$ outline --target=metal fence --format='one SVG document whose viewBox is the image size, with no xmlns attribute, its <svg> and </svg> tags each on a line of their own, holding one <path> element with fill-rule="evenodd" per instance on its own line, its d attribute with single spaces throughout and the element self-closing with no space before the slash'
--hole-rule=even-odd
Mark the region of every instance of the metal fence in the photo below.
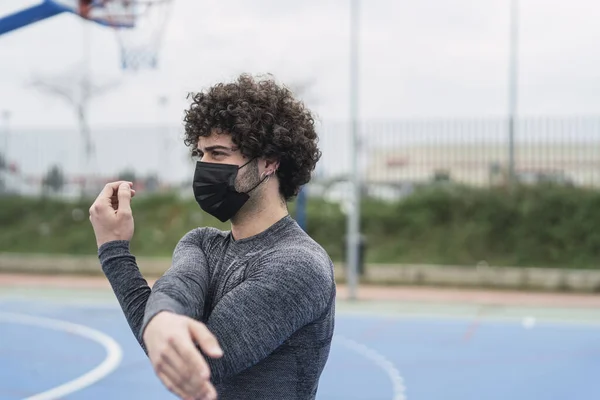
<svg viewBox="0 0 600 400">
<path fill-rule="evenodd" d="M 367 121 L 360 124 L 361 140 L 358 156 L 363 180 L 374 196 L 396 198 L 413 186 L 437 180 L 445 180 L 480 186 L 500 184 L 506 181 L 509 168 L 508 123 L 506 118 L 466 118 L 462 119 L 426 119 Z M 23 130 L 2 131 L 0 151 L 13 167 L 5 180 L 17 191 L 34 194 L 39 192 L 43 177 L 54 164 L 64 171 L 67 180 L 66 192 L 86 178 L 101 182 L 111 179 L 126 170 L 133 170 L 139 178 L 157 174 L 159 179 L 172 185 L 187 184 L 193 173 L 193 166 L 183 142 L 182 127 L 123 126 L 93 128 L 94 157 L 86 158 L 82 141 L 75 129 Z M 549 181 L 570 185 L 600 188 L 600 116 L 580 117 L 523 117 L 516 124 L 515 163 L 516 179 L 526 183 Z M 348 124 L 343 122 L 320 122 L 318 127 L 323 155 L 315 175 L 315 189 L 320 182 L 327 182 L 327 196 L 346 198 L 349 189 L 348 176 L 351 159 Z"/>
<path fill-rule="evenodd" d="M 366 191 L 375 197 L 395 199 L 412 190 L 415 186 L 441 180 L 482 187 L 507 183 L 509 176 L 508 120 L 504 118 L 466 118 L 462 119 L 418 119 L 395 121 L 372 121 L 361 124 L 361 142 L 358 155 Z M 516 122 L 516 133 L 514 149 L 514 162 L 515 180 L 527 184 L 553 182 L 559 184 L 600 188 L 600 116 L 569 117 L 523 117 Z M 328 185 L 329 195 L 338 198 L 346 198 L 349 194 L 350 187 L 346 180 L 350 165 L 348 125 L 338 124 L 323 127 L 321 135 L 324 150 L 323 161 L 319 176 L 337 182 L 337 190 Z"/>
</svg>

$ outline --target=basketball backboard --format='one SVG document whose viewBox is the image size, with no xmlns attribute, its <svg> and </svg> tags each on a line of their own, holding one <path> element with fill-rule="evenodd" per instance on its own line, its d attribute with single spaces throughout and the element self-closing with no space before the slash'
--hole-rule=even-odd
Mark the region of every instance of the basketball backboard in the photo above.
<svg viewBox="0 0 600 400">
<path fill-rule="evenodd" d="M 174 0 L 40 0 L 41 2 L 5 16 L 0 16 L 0 35 L 16 30 L 40 21 L 66 12 L 74 14 L 82 18 L 110 28 L 115 31 L 121 51 L 122 65 L 123 69 L 135 70 L 148 67 L 153 68 L 157 67 L 158 53 L 166 23 L 169 18 L 171 6 Z"/>
</svg>

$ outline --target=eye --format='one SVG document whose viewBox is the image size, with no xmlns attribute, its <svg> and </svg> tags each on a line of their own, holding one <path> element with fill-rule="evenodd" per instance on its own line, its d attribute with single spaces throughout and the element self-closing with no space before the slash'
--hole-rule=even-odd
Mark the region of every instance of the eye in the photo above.
<svg viewBox="0 0 600 400">
<path fill-rule="evenodd" d="M 216 159 L 221 158 L 228 155 L 226 153 L 219 151 L 212 151 L 211 154 L 212 157 Z"/>
<path fill-rule="evenodd" d="M 200 161 L 203 156 L 203 154 L 200 150 L 196 149 L 195 149 L 191 151 L 191 156 L 194 161 Z"/>
</svg>

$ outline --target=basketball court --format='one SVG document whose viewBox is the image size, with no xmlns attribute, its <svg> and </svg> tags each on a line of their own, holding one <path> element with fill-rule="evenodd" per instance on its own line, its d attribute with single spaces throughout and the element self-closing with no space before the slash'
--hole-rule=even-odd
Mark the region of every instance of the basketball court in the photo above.
<svg viewBox="0 0 600 400">
<path fill-rule="evenodd" d="M 600 399 L 600 382 L 596 376 L 600 366 L 600 300 L 593 296 L 531 294 L 440 289 L 360 288 L 361 301 L 349 302 L 345 288 L 340 286 L 337 308 L 336 328 L 329 360 L 320 382 L 318 400 L 463 400 Z M 104 278 L 83 279 L 62 277 L 0 276 L 0 400 L 26 400 L 174 399 L 157 378 L 149 361 L 134 338 Z M 122 69 L 135 70 L 157 67 L 163 27 L 168 20 L 171 0 L 155 0 L 124 2 L 97 0 L 40 0 L 37 4 L 0 17 L 0 36 L 60 14 L 69 13 L 114 30 L 119 45 Z"/>
<path fill-rule="evenodd" d="M 594 376 L 600 367 L 600 309 L 594 296 L 574 295 L 527 294 L 444 289 L 372 288 L 360 289 L 361 300 L 353 303 L 346 300 L 346 287 L 340 286 L 337 309 L 336 328 L 329 360 L 320 382 L 318 400 L 354 399 L 389 400 L 414 399 L 435 400 L 494 399 L 600 399 L 600 384 Z M 157 379 L 148 360 L 133 337 L 109 287 L 103 279 L 25 277 L 2 279 L 0 302 L 0 377 L 0 399 L 86 399 L 129 398 L 162 399 L 174 398 Z"/>
</svg>

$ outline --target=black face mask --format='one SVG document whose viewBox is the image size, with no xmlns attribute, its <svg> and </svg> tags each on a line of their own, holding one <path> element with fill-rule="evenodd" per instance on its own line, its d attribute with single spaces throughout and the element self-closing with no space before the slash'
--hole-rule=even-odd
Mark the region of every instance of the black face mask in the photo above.
<svg viewBox="0 0 600 400">
<path fill-rule="evenodd" d="M 234 216 L 249 199 L 249 193 L 261 184 L 267 177 L 263 178 L 252 188 L 246 192 L 238 192 L 235 188 L 235 181 L 239 170 L 249 164 L 251 161 L 239 167 L 237 165 L 214 163 L 197 161 L 193 182 L 193 191 L 197 202 L 204 211 L 220 220 L 221 222 L 225 222 Z"/>
</svg>

